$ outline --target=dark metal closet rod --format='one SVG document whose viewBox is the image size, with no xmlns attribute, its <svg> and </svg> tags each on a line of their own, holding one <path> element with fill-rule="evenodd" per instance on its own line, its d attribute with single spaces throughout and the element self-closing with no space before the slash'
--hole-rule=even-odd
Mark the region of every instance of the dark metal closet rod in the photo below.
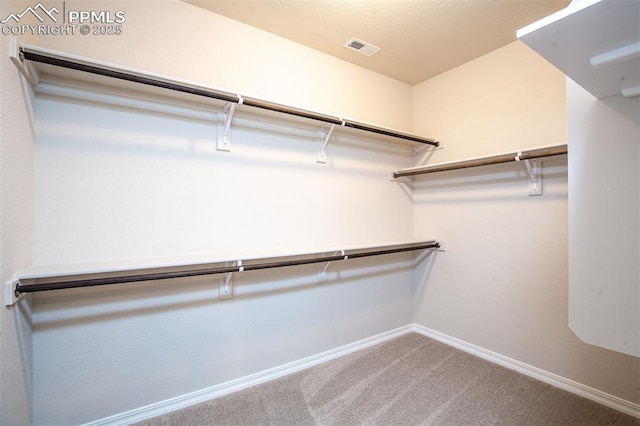
<svg viewBox="0 0 640 426">
<path fill-rule="evenodd" d="M 95 66 L 30 52 L 27 50 L 21 50 L 21 57 L 27 60 L 84 72 L 142 84 L 171 90 L 195 95 L 209 98 L 222 100 L 230 102 L 238 102 L 238 97 L 235 95 L 201 89 L 184 85 L 181 85 L 158 79 L 151 78 Z"/>
<path fill-rule="evenodd" d="M 393 173 L 393 178 L 405 177 L 423 174 L 475 167 L 503 163 L 532 159 L 565 154 L 568 152 L 566 144 L 556 146 L 534 149 L 520 152 L 516 152 L 469 160 L 431 165 L 400 170 Z"/>
<path fill-rule="evenodd" d="M 21 49 L 21 58 L 27 60 L 84 72 L 175 91 L 191 94 L 208 98 L 221 100 L 277 112 L 356 129 L 438 147 L 440 142 L 434 140 L 374 126 L 332 116 L 282 105 L 248 97 L 247 98 L 225 92 L 199 88 L 180 84 L 156 78 L 152 78 L 68 60 L 32 52 L 28 50 Z"/>
<path fill-rule="evenodd" d="M 34 292 L 86 287 L 119 284 L 148 281 L 209 275 L 284 267 L 329 262 L 396 253 L 428 249 L 437 249 L 441 245 L 435 241 L 430 241 L 401 247 L 373 250 L 329 256 L 316 256 L 309 258 L 288 260 L 251 264 L 240 266 L 228 266 L 182 271 L 162 272 L 111 277 L 81 279 L 31 284 L 22 284 L 18 282 L 15 288 L 16 294 Z"/>
</svg>

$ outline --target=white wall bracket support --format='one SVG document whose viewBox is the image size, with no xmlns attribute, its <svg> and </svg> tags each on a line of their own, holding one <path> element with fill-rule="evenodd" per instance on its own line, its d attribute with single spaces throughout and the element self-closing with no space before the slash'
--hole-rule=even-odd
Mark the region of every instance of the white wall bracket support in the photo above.
<svg viewBox="0 0 640 426">
<path fill-rule="evenodd" d="M 224 108 L 224 126 L 221 132 L 218 133 L 217 150 L 221 151 L 225 151 L 229 152 L 231 149 L 231 140 L 230 136 L 231 124 L 236 107 L 236 103 L 229 102 L 231 103 L 226 104 Z M 238 95 L 238 105 L 242 105 L 243 101 L 243 97 Z"/>
<path fill-rule="evenodd" d="M 219 300 L 225 300 L 233 298 L 233 272 L 229 272 L 224 274 L 224 275 L 219 281 Z M 239 267 L 239 272 L 242 272 L 244 269 L 242 265 L 242 260 L 238 260 L 235 266 Z M 229 266 L 233 266 L 235 265 L 227 265 Z"/>
<path fill-rule="evenodd" d="M 542 195 L 542 179 L 541 162 L 538 158 L 524 160 L 520 160 L 520 151 L 515 158 L 516 161 L 522 161 L 525 166 L 529 181 L 529 196 L 537 196 Z"/>
<path fill-rule="evenodd" d="M 326 149 L 336 124 L 326 124 L 321 127 L 319 147 L 317 154 L 317 163 L 326 163 L 327 155 Z"/>
<path fill-rule="evenodd" d="M 20 293 L 16 291 L 16 287 L 19 282 L 18 280 L 11 280 L 5 284 L 5 306 L 11 306 L 15 304 L 24 297 L 24 293 Z"/>
<path fill-rule="evenodd" d="M 327 281 L 328 279 L 328 269 L 331 263 L 331 261 L 327 261 L 329 262 L 322 262 L 320 265 L 320 269 L 318 275 L 318 283 L 323 283 Z M 334 257 L 339 255 L 343 256 L 345 260 L 349 258 L 348 257 L 343 249 L 339 251 L 336 251 L 333 256 L 335 256 Z"/>
<path fill-rule="evenodd" d="M 22 75 L 34 86 L 39 82 L 39 75 L 37 71 L 32 67 L 30 63 L 24 61 L 20 51 L 19 43 L 17 37 L 11 35 L 9 42 L 10 43 L 9 50 L 9 56 L 11 60 L 17 68 Z"/>
</svg>

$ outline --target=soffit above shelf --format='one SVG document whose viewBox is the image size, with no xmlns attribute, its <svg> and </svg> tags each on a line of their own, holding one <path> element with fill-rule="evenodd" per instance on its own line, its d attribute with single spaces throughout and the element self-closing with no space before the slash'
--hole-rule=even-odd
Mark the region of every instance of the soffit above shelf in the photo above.
<svg viewBox="0 0 640 426">
<path fill-rule="evenodd" d="M 517 37 L 597 98 L 601 98 L 622 94 L 628 97 L 640 95 L 640 1 L 601 0 L 575 1 L 566 8 L 518 31 Z"/>
</svg>

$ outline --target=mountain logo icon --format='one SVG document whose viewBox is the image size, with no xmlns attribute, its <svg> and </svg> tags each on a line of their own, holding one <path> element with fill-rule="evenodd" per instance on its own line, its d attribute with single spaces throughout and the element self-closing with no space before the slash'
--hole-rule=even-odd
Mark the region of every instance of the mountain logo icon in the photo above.
<svg viewBox="0 0 640 426">
<path fill-rule="evenodd" d="M 13 13 L 9 14 L 4 20 L 0 21 L 3 24 L 5 24 L 12 20 L 16 23 L 19 23 L 22 18 L 26 15 L 31 14 L 37 18 L 41 23 L 45 22 L 44 16 L 48 16 L 53 22 L 57 23 L 58 21 L 54 14 L 58 14 L 59 12 L 55 6 L 48 10 L 43 4 L 39 2 L 33 7 L 29 6 L 25 8 L 23 12 L 17 14 Z"/>
</svg>

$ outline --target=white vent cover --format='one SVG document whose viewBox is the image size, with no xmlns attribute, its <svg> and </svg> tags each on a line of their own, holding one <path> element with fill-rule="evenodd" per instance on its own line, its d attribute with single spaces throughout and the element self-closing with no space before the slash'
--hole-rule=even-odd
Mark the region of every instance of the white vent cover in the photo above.
<svg viewBox="0 0 640 426">
<path fill-rule="evenodd" d="M 371 56 L 381 50 L 380 48 L 370 43 L 361 40 L 356 38 L 353 38 L 347 42 L 344 46 L 352 50 L 354 50 L 366 56 Z"/>
</svg>

